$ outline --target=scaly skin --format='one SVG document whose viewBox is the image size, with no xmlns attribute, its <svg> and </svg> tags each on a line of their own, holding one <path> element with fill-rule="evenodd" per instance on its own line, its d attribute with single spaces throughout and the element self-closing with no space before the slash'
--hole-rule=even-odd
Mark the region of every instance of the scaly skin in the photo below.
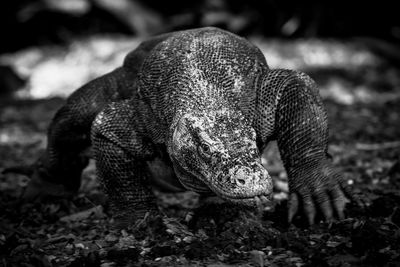
<svg viewBox="0 0 400 267">
<path fill-rule="evenodd" d="M 250 205 L 267 200 L 272 191 L 271 177 L 261 164 L 260 156 L 263 149 L 269 141 L 276 139 L 289 177 L 290 196 L 289 205 L 289 221 L 302 207 L 310 223 L 314 222 L 317 208 L 321 210 L 327 220 L 331 220 L 335 215 L 342 219 L 347 190 L 343 179 L 326 157 L 328 131 L 326 114 L 314 82 L 304 73 L 287 70 L 270 70 L 261 52 L 249 42 L 233 34 L 214 28 L 202 28 L 157 36 L 143 43 L 126 57 L 123 67 L 88 84 L 75 92 L 55 117 L 50 127 L 48 149 L 38 163 L 31 183 L 27 191 L 30 198 L 42 193 L 39 189 L 41 184 L 54 185 L 54 192 L 50 189 L 47 193 L 59 194 L 61 185 L 66 191 L 73 192 L 79 188 L 81 172 L 87 162 L 84 151 L 92 144 L 99 179 L 109 197 L 117 220 L 124 225 L 132 223 L 147 212 L 157 210 L 151 184 L 171 191 L 190 190 L 204 194 L 215 194 L 229 201 Z"/>
</svg>

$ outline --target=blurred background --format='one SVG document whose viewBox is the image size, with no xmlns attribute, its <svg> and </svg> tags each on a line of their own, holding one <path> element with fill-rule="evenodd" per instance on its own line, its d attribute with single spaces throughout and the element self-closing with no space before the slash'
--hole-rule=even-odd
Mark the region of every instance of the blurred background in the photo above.
<svg viewBox="0 0 400 267">
<path fill-rule="evenodd" d="M 195 0 L 191 1 L 175 0 L 162 1 L 152 0 L 17 0 L 13 1 L 2 1 L 0 11 L 1 30 L 4 37 L 1 43 L 1 52 L 8 52 L 17 50 L 27 46 L 54 43 L 67 43 L 76 38 L 100 33 L 119 34 L 130 36 L 145 36 L 173 30 L 214 25 L 242 35 L 257 35 L 271 37 L 334 37 L 345 38 L 357 36 L 367 36 L 395 42 L 400 41 L 400 23 L 396 1 L 347 1 L 339 0 L 331 1 L 303 0 L 296 1 L 290 0 Z"/>
<path fill-rule="evenodd" d="M 0 96 L 17 95 L 21 97 L 40 98 L 51 96 L 66 96 L 85 82 L 113 69 L 121 63 L 124 55 L 135 47 L 146 36 L 182 29 L 207 26 L 216 26 L 249 38 L 262 48 L 271 67 L 295 68 L 313 72 L 318 69 L 319 74 L 315 77 L 325 87 L 333 87 L 340 91 L 342 102 L 351 103 L 355 101 L 351 95 L 356 91 L 346 92 L 346 88 L 363 79 L 368 79 L 361 84 L 375 86 L 377 82 L 384 89 L 398 84 L 397 74 L 392 71 L 377 74 L 371 70 L 388 63 L 396 67 L 400 65 L 400 22 L 395 1 L 349 1 L 337 0 L 333 1 L 301 0 L 195 0 L 191 1 L 175 0 L 164 1 L 148 0 L 16 0 L 0 2 L 0 27 L 3 37 L 0 43 Z M 339 83 L 326 81 L 329 73 L 343 78 Z M 376 75 L 384 75 L 384 82 L 380 76 L 378 82 Z M 368 98 L 364 87 L 361 94 Z M 351 80 L 345 78 L 352 74 Z"/>
</svg>

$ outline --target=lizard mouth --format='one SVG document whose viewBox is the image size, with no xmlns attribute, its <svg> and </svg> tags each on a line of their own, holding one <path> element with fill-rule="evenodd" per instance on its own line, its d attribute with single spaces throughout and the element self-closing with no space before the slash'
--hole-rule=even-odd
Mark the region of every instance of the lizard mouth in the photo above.
<svg viewBox="0 0 400 267">
<path fill-rule="evenodd" d="M 240 170 L 244 168 L 238 168 L 239 171 L 233 172 L 233 174 L 227 175 L 221 173 L 214 178 L 214 183 L 210 182 L 207 183 L 210 188 L 216 195 L 229 202 L 253 206 L 262 203 L 270 203 L 272 195 L 272 186 L 271 179 L 267 173 L 261 172 L 241 173 Z"/>
<path fill-rule="evenodd" d="M 219 194 L 216 195 L 220 197 L 223 199 L 232 203 L 239 204 L 247 206 L 260 206 L 265 204 L 269 204 L 272 202 L 271 197 L 270 195 L 265 195 L 263 194 L 250 197 L 246 197 L 234 198 L 226 196 Z"/>
<path fill-rule="evenodd" d="M 218 197 L 228 202 L 246 206 L 256 206 L 260 207 L 261 205 L 271 203 L 271 195 L 267 189 L 269 187 L 258 188 L 257 192 L 253 192 L 248 195 L 244 194 L 234 194 L 226 192 L 226 190 L 221 190 L 217 187 L 212 185 L 207 178 L 204 182 L 198 178 L 192 173 L 188 173 L 180 164 L 174 164 L 174 168 L 177 175 L 182 185 L 187 189 L 201 194 L 205 194 L 214 193 Z"/>
<path fill-rule="evenodd" d="M 174 169 L 179 180 L 182 185 L 182 186 L 188 190 L 198 193 L 208 193 L 212 192 L 208 186 L 203 182 L 195 177 L 193 174 L 189 173 L 179 164 L 174 164 Z"/>
</svg>

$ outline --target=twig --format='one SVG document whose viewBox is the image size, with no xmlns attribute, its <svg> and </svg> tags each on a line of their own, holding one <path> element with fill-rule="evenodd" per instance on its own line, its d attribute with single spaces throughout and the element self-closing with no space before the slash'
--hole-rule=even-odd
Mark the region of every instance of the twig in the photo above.
<svg viewBox="0 0 400 267">
<path fill-rule="evenodd" d="M 400 147 L 400 141 L 394 141 L 392 142 L 388 142 L 371 144 L 359 143 L 356 144 L 356 149 L 361 150 L 374 150 L 387 149 Z"/>
<path fill-rule="evenodd" d="M 89 218 L 92 215 L 101 216 L 103 212 L 102 208 L 103 207 L 99 205 L 97 206 L 96 206 L 87 210 L 83 211 L 60 218 L 60 221 L 64 222 L 68 222 L 79 221 Z"/>
</svg>

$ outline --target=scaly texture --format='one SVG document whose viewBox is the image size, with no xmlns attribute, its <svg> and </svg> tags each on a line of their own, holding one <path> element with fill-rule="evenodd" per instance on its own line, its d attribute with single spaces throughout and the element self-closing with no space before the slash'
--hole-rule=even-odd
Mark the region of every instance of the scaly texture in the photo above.
<svg viewBox="0 0 400 267">
<path fill-rule="evenodd" d="M 346 189 L 341 175 L 335 171 L 326 156 L 328 131 L 326 114 L 314 82 L 304 73 L 287 70 L 270 70 L 260 50 L 246 40 L 228 32 L 215 28 L 203 28 L 161 35 L 144 42 L 126 57 L 123 67 L 88 84 L 74 93 L 63 108 L 56 115 L 50 127 L 48 149 L 39 163 L 29 188 L 37 188 L 42 184 L 62 185 L 66 190 L 73 191 L 79 188 L 80 174 L 87 161 L 84 150 L 92 144 L 98 175 L 109 197 L 117 219 L 125 224 L 143 216 L 146 211 L 156 210 L 154 197 L 151 191 L 151 184 L 172 191 L 187 189 L 204 194 L 215 194 L 229 201 L 251 205 L 267 200 L 272 190 L 272 183 L 267 171 L 261 164 L 260 153 L 269 141 L 276 139 L 289 177 L 290 197 L 289 220 L 296 214 L 301 204 L 309 219 L 313 223 L 317 207 L 321 209 L 327 220 L 332 219 L 335 212 L 339 219 L 343 217 Z M 27 190 L 33 195 L 39 190 Z M 91 140 L 89 136 L 91 126 Z"/>
</svg>

